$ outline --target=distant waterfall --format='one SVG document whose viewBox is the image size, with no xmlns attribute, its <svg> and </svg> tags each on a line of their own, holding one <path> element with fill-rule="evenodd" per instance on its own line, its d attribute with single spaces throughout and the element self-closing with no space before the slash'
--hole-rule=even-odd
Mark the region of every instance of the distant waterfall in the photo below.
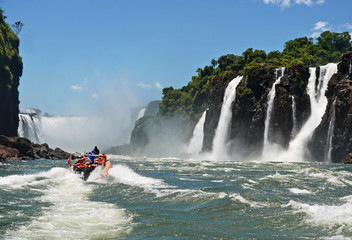
<svg viewBox="0 0 352 240">
<path fill-rule="evenodd" d="M 327 138 L 326 151 L 325 158 L 325 162 L 332 162 L 331 156 L 332 146 L 332 141 L 334 129 L 335 121 L 335 113 L 336 97 L 334 101 L 334 103 L 333 101 L 330 117 L 331 115 L 330 119 L 328 131 Z"/>
<path fill-rule="evenodd" d="M 232 116 L 232 104 L 236 97 L 236 89 L 238 85 L 242 79 L 242 76 L 238 76 L 229 83 L 225 91 L 224 97 L 219 120 L 215 135 L 213 142 L 213 155 L 217 158 L 222 157 L 226 157 L 227 153 L 227 148 L 226 141 L 228 140 L 228 136 L 230 128 L 230 124 Z"/>
<path fill-rule="evenodd" d="M 143 117 L 146 110 L 146 108 L 142 108 L 142 110 L 141 108 L 138 114 L 137 119 L 138 120 Z"/>
<path fill-rule="evenodd" d="M 27 138 L 33 142 L 36 143 L 41 143 L 41 125 L 40 118 L 38 114 L 35 110 L 29 109 L 21 109 L 21 110 L 19 114 L 19 119 L 18 136 Z"/>
<path fill-rule="evenodd" d="M 327 103 L 327 98 L 325 97 L 325 93 L 327 89 L 328 83 L 333 74 L 337 73 L 337 64 L 331 63 L 320 67 L 320 74 L 318 83 L 317 87 L 315 86 L 316 78 L 316 68 L 309 68 L 310 76 L 307 88 L 307 91 L 309 95 L 311 106 L 311 114 L 309 118 L 303 126 L 295 138 L 290 142 L 288 152 L 290 160 L 302 161 L 304 158 L 304 154 L 306 150 L 306 147 L 313 134 L 315 129 L 319 125 L 324 114 L 326 109 Z"/>
<path fill-rule="evenodd" d="M 267 149 L 270 143 L 269 142 L 269 132 L 271 128 L 271 120 L 273 109 L 274 101 L 276 93 L 275 86 L 280 82 L 283 75 L 284 75 L 285 69 L 286 68 L 278 68 L 280 69 L 276 69 L 276 74 L 275 72 L 276 79 L 268 95 L 267 109 L 266 114 L 265 122 L 264 139 L 264 147 L 263 151 L 265 152 Z"/>
<path fill-rule="evenodd" d="M 187 153 L 192 154 L 197 154 L 202 150 L 204 134 L 203 128 L 204 130 L 204 124 L 206 115 L 206 111 L 205 110 L 202 116 L 195 127 L 193 132 L 193 136 L 186 151 Z"/>
<path fill-rule="evenodd" d="M 296 105 L 294 96 L 292 96 L 292 119 L 293 125 L 291 134 L 292 138 L 296 136 L 297 132 L 297 125 L 296 110 Z"/>
</svg>

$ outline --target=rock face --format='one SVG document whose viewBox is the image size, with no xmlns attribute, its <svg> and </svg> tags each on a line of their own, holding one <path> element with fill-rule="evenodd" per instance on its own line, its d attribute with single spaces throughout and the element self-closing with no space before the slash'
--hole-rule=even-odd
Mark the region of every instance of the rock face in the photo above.
<svg viewBox="0 0 352 240">
<path fill-rule="evenodd" d="M 328 101 L 328 105 L 326 111 L 320 124 L 313 135 L 312 140 L 309 146 L 315 160 L 322 161 L 330 144 L 331 148 L 331 157 L 333 162 L 342 162 L 346 155 L 352 152 L 352 69 L 352 51 L 343 55 L 342 60 L 338 66 L 338 72 L 330 80 L 326 94 Z M 331 131 L 331 138 L 329 136 L 329 128 Z M 331 144 L 329 142 L 329 139 L 331 139 Z"/>
<path fill-rule="evenodd" d="M 151 101 L 147 106 L 145 111 L 144 114 L 145 117 L 152 117 L 156 116 L 159 110 L 159 104 L 162 102 L 160 101 Z"/>
<path fill-rule="evenodd" d="M 269 130 L 269 142 L 276 144 L 287 150 L 290 143 L 299 132 L 311 115 L 311 103 L 307 88 L 312 69 L 302 65 L 294 65 L 290 67 L 277 69 L 267 64 L 252 64 L 245 69 L 241 83 L 237 87 L 236 99 L 232 104 L 232 114 L 230 140 L 230 154 L 234 153 L 249 156 L 262 154 L 264 143 L 265 122 L 268 108 L 268 95 L 280 75 L 280 80 L 275 86 L 275 97 L 273 101 L 271 119 Z M 347 154 L 352 153 L 352 52 L 343 55 L 342 61 L 338 65 L 338 72 L 331 77 L 326 93 L 324 93 L 328 100 L 326 111 L 319 125 L 315 130 L 310 140 L 306 154 L 310 154 L 309 160 L 343 162 Z M 187 144 L 191 136 L 192 124 L 184 119 L 173 122 L 171 119 L 165 119 L 157 115 L 153 117 L 145 117 L 136 122 L 131 138 L 131 144 L 125 148 L 132 152 L 138 149 L 165 149 L 170 145 L 174 147 L 177 143 L 172 143 L 170 139 L 177 139 Z M 239 75 L 236 71 L 229 70 L 220 75 L 212 77 L 210 81 L 208 107 L 204 127 L 203 152 L 211 152 L 216 129 L 217 128 L 226 88 L 231 80 Z M 316 92 L 320 85 L 319 77 L 321 68 L 317 67 L 316 72 L 315 86 Z M 183 149 L 175 147 L 177 154 Z M 331 150 L 331 154 L 327 154 L 327 149 Z M 326 158 L 331 155 L 331 159 Z"/>
<path fill-rule="evenodd" d="M 213 140 L 220 116 L 221 109 L 223 101 L 225 90 L 229 82 L 236 77 L 237 74 L 234 72 L 227 72 L 225 75 L 221 76 L 214 77 L 211 82 L 211 87 L 210 98 L 208 102 L 208 108 L 204 125 L 204 134 L 203 147 L 203 151 L 212 151 L 212 146 Z"/>
<path fill-rule="evenodd" d="M 269 65 L 259 64 L 246 69 L 243 79 L 237 89 L 236 101 L 233 104 L 233 113 L 231 125 L 231 140 L 233 144 L 232 149 L 240 149 L 244 155 L 261 153 L 263 145 L 266 113 L 267 109 L 268 95 L 276 79 L 276 69 Z M 283 69 L 283 76 L 280 81 L 275 87 L 276 93 L 273 105 L 273 113 L 270 132 L 270 141 L 278 144 L 287 149 L 289 142 L 293 136 L 295 128 L 300 128 L 310 115 L 310 102 L 309 97 L 306 91 L 309 77 L 309 68 L 301 65 L 297 65 L 290 68 Z M 217 125 L 223 100 L 224 92 L 228 83 L 237 75 L 234 73 L 228 73 L 224 78 L 214 78 L 209 99 L 209 108 L 205 122 L 204 129 L 204 140 L 203 151 L 211 151 L 212 147 L 212 143 Z M 293 111 L 296 117 L 293 119 Z"/>
<path fill-rule="evenodd" d="M 19 120 L 18 116 L 19 110 L 19 94 L 18 89 L 20 76 L 22 75 L 22 60 L 19 54 L 19 39 L 11 29 L 7 23 L 6 25 L 1 9 L 0 12 L 0 134 L 8 136 L 17 136 L 17 132 Z"/>
<path fill-rule="evenodd" d="M 59 148 L 57 148 L 54 150 L 50 148 L 47 144 L 40 144 L 42 145 L 32 143 L 30 140 L 24 138 L 16 137 L 7 137 L 3 135 L 0 135 L 0 161 L 7 160 L 23 160 L 46 159 L 65 159 L 69 158 L 71 154 L 64 151 Z"/>
<path fill-rule="evenodd" d="M 344 163 L 347 164 L 352 164 L 352 153 L 348 154 L 345 158 Z"/>
</svg>

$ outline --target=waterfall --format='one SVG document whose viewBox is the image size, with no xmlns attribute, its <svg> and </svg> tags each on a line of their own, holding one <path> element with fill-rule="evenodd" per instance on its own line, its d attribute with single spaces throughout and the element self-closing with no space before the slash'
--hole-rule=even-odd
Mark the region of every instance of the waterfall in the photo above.
<svg viewBox="0 0 352 240">
<path fill-rule="evenodd" d="M 331 63 L 320 67 L 320 74 L 317 88 L 315 87 L 316 77 L 316 68 L 309 68 L 310 76 L 307 88 L 307 91 L 310 99 L 311 107 L 311 115 L 301 129 L 294 139 L 290 142 L 289 146 L 288 153 L 290 160 L 303 161 L 306 147 L 313 134 L 315 129 L 319 125 L 324 114 L 326 109 L 327 103 L 327 98 L 325 97 L 325 93 L 327 89 L 328 83 L 333 74 L 337 72 L 337 64 Z"/>
<path fill-rule="evenodd" d="M 146 110 L 146 108 L 141 108 L 138 114 L 137 119 L 138 120 L 143 117 Z"/>
<path fill-rule="evenodd" d="M 202 116 L 196 125 L 194 129 L 192 138 L 190 142 L 186 151 L 187 153 L 192 154 L 197 154 L 202 150 L 204 134 L 203 128 L 204 130 L 204 124 L 206 115 L 206 111 L 203 112 Z"/>
<path fill-rule="evenodd" d="M 294 96 L 292 96 L 292 117 L 293 125 L 291 134 L 292 138 L 296 136 L 297 132 L 297 125 L 296 110 L 296 105 Z"/>
<path fill-rule="evenodd" d="M 268 95 L 267 109 L 266 114 L 265 122 L 264 137 L 264 147 L 263 152 L 265 152 L 269 146 L 269 134 L 271 122 L 271 118 L 273 109 L 274 101 L 276 93 L 275 86 L 280 82 L 282 77 L 284 74 L 285 69 L 284 67 L 282 68 L 276 69 L 275 76 L 276 76 L 276 80 L 273 85 Z"/>
<path fill-rule="evenodd" d="M 228 139 L 228 137 L 232 115 L 232 104 L 236 97 L 236 89 L 238 85 L 242 79 L 242 76 L 238 76 L 229 83 L 225 91 L 224 97 L 219 120 L 215 135 L 213 142 L 213 156 L 216 158 L 227 157 L 227 147 L 226 142 Z"/>
<path fill-rule="evenodd" d="M 19 115 L 19 119 L 18 136 L 27 138 L 33 142 L 36 143 L 41 143 L 41 124 L 40 120 L 39 113 L 34 110 L 30 109 L 21 109 Z"/>
<path fill-rule="evenodd" d="M 325 162 L 332 162 L 331 156 L 332 146 L 332 142 L 334 127 L 335 121 L 336 115 L 335 117 L 335 113 L 336 97 L 335 100 L 333 102 L 330 117 L 331 115 L 330 119 L 328 131 L 327 138 L 326 151 L 325 158 Z"/>
</svg>

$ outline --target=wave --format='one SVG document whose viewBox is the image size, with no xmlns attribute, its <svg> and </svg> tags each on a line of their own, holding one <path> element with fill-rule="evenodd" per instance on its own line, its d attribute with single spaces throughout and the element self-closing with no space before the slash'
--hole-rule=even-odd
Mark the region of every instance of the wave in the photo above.
<svg viewBox="0 0 352 240">
<path fill-rule="evenodd" d="M 5 233 L 6 239 L 46 239 L 48 235 L 52 239 L 103 239 L 121 236 L 126 234 L 133 228 L 133 215 L 127 212 L 125 209 L 119 208 L 114 204 L 89 200 L 93 190 L 92 186 L 81 180 L 77 175 L 70 172 L 63 168 L 52 168 L 51 170 L 37 174 L 23 175 L 11 175 L 0 179 L 1 185 L 6 187 L 11 191 L 24 186 L 32 185 L 41 186 L 34 189 L 42 194 L 35 200 L 44 203 L 39 215 L 35 214 L 31 217 L 30 222 L 16 229 L 9 230 Z M 19 184 L 14 184 L 14 179 L 19 180 Z"/>
</svg>

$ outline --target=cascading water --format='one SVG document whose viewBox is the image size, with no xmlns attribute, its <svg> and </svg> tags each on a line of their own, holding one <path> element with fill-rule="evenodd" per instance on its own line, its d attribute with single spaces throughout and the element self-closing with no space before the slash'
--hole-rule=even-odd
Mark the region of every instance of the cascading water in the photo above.
<svg viewBox="0 0 352 240">
<path fill-rule="evenodd" d="M 268 151 L 268 147 L 270 146 L 269 136 L 269 132 L 271 127 L 271 119 L 273 108 L 274 101 L 276 93 L 275 86 L 280 82 L 283 75 L 284 75 L 285 70 L 284 66 L 283 68 L 276 69 L 275 76 L 276 74 L 276 80 L 273 85 L 268 95 L 267 109 L 265 121 L 264 140 L 264 145 L 263 152 L 264 152 Z"/>
<path fill-rule="evenodd" d="M 325 162 L 332 162 L 331 156 L 332 146 L 332 141 L 334 128 L 335 120 L 335 113 L 336 97 L 332 105 L 331 114 L 328 131 L 327 138 L 326 151 L 325 158 Z"/>
<path fill-rule="evenodd" d="M 291 131 L 292 138 L 296 136 L 297 132 L 297 125 L 296 110 L 296 105 L 294 96 L 292 96 L 292 119 L 293 123 L 292 132 Z"/>
<path fill-rule="evenodd" d="M 307 88 L 307 91 L 310 99 L 311 107 L 311 114 L 308 120 L 303 126 L 295 138 L 290 142 L 289 147 L 286 158 L 291 161 L 303 161 L 307 145 L 313 134 L 315 129 L 319 125 L 324 114 L 326 109 L 327 103 L 327 98 L 325 97 L 325 93 L 327 89 L 328 83 L 333 74 L 337 73 L 337 64 L 331 63 L 320 67 L 320 74 L 317 88 L 315 87 L 316 77 L 316 68 L 309 68 L 310 76 Z"/>
<path fill-rule="evenodd" d="M 32 109 L 21 109 L 19 115 L 19 119 L 18 136 L 27 138 L 33 142 L 36 143 L 41 143 L 42 139 L 41 138 L 41 124 L 40 120 L 39 113 Z"/>
<path fill-rule="evenodd" d="M 204 124 L 206 115 L 206 111 L 205 110 L 202 116 L 195 127 L 193 132 L 193 136 L 190 142 L 186 151 L 187 153 L 192 154 L 197 154 L 201 151 L 203 144 L 204 133 L 203 128 L 204 130 Z"/>
<path fill-rule="evenodd" d="M 138 114 L 137 119 L 138 120 L 143 117 L 146 110 L 146 108 L 142 108 L 142 110 L 141 108 Z"/>
<path fill-rule="evenodd" d="M 215 135 L 213 142 L 213 157 L 218 158 L 227 157 L 227 146 L 226 142 L 228 139 L 228 135 L 230 127 L 230 123 L 232 116 L 232 109 L 231 107 L 236 97 L 236 89 L 238 85 L 242 79 L 242 76 L 238 76 L 229 83 L 225 91 L 224 97 L 219 120 Z"/>
</svg>

